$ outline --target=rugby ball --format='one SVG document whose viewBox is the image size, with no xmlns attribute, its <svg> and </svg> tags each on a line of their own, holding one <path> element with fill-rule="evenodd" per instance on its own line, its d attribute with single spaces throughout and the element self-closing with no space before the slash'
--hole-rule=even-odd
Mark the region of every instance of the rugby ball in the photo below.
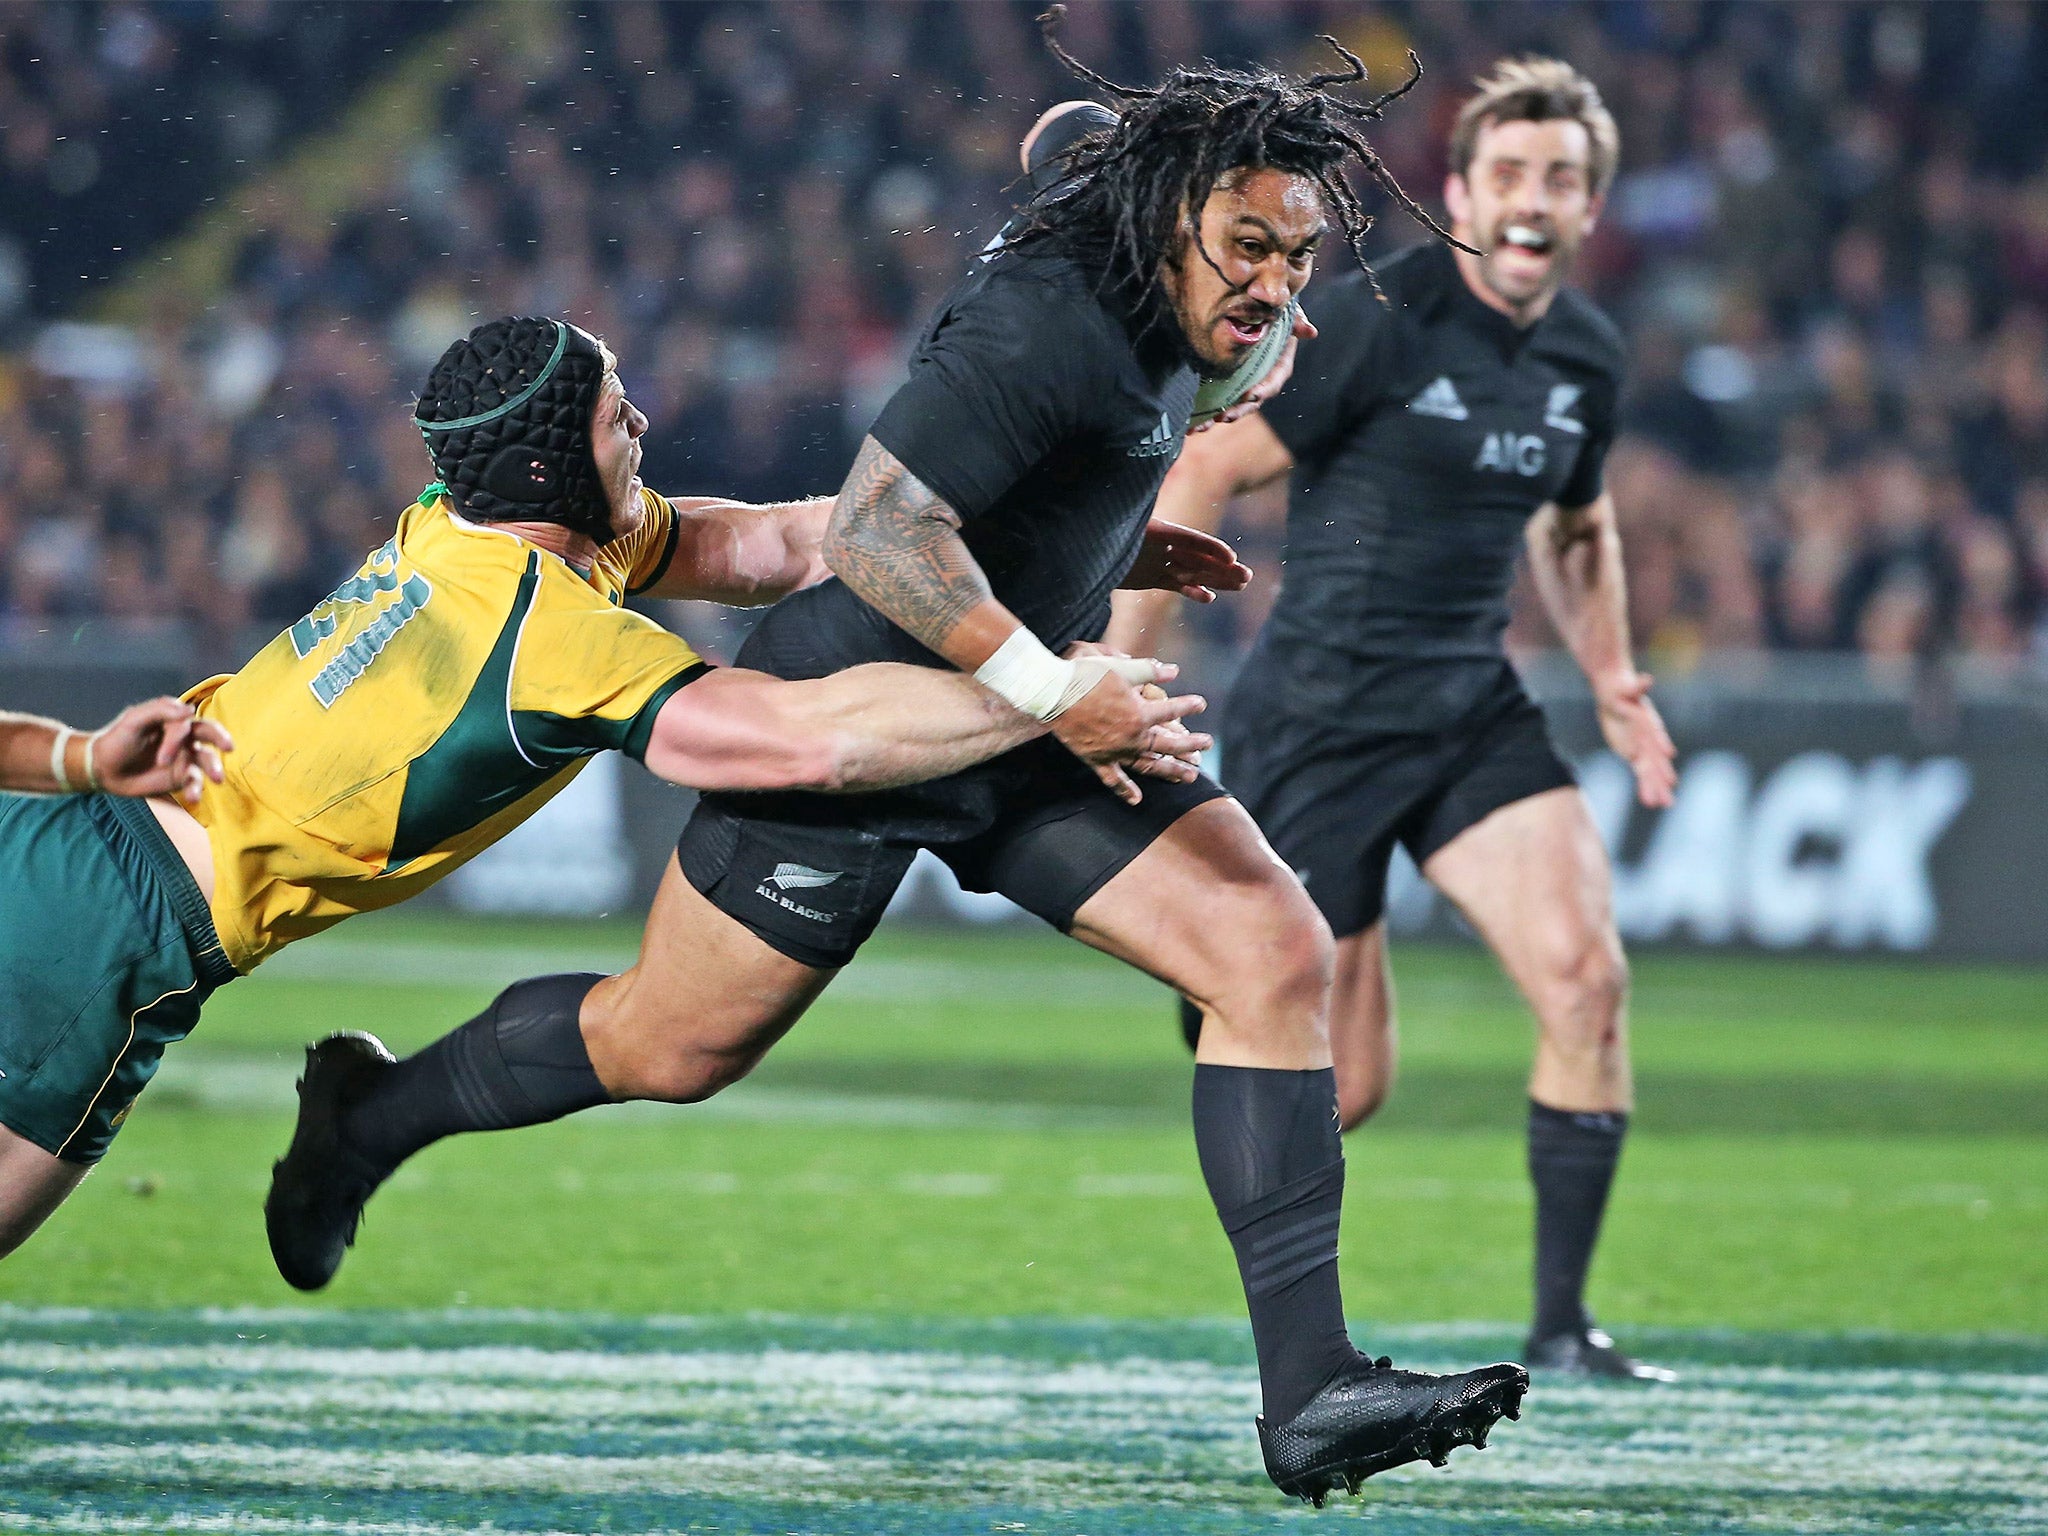
<svg viewBox="0 0 2048 1536">
<path fill-rule="evenodd" d="M 1239 402 L 1262 381 L 1278 361 L 1291 335 L 1299 309 L 1298 300 L 1290 299 L 1285 309 L 1268 327 L 1265 333 L 1228 376 L 1203 381 L 1198 388 L 1190 420 L 1190 426 L 1205 425 Z"/>
</svg>

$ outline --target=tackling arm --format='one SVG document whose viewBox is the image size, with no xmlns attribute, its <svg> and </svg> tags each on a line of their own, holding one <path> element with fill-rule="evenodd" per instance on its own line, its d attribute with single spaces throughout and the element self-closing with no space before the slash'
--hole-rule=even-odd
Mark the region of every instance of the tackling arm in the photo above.
<svg viewBox="0 0 2048 1536">
<path fill-rule="evenodd" d="M 1215 532 L 1231 499 L 1267 484 L 1293 469 L 1293 457 L 1269 425 L 1255 415 L 1227 424 L 1219 424 L 1189 439 L 1161 488 L 1155 510 L 1160 519 L 1203 532 Z M 1106 642 L 1112 649 L 1132 654 L 1154 654 L 1166 638 L 1175 613 L 1174 592 L 1152 590 L 1119 592 L 1114 599 L 1114 614 Z"/>
<path fill-rule="evenodd" d="M 1634 668 L 1629 632 L 1622 548 L 1613 498 L 1604 493 L 1584 507 L 1566 508 L 1547 503 L 1530 521 L 1525 535 L 1532 576 L 1547 613 L 1592 686 L 1606 740 L 1634 769 L 1640 798 L 1646 806 L 1669 806 L 1676 780 L 1674 745 L 1647 693 L 1653 679 Z"/>
<path fill-rule="evenodd" d="M 36 793 L 60 792 L 88 787 L 84 756 L 89 737 L 54 720 L 8 712 L 0 713 L 0 790 Z M 55 774 L 60 763 L 64 776 L 61 781 Z"/>
<path fill-rule="evenodd" d="M 1056 658 L 992 592 L 986 576 L 961 538 L 961 515 L 871 436 L 866 438 L 827 525 L 824 548 L 826 563 L 856 594 L 916 639 L 1042 723 L 1121 797 L 1134 804 L 1141 794 L 1119 764 L 1136 760 L 1149 728 L 1144 700 L 1134 683 L 1113 671 L 1089 670 L 1087 663 Z"/>
<path fill-rule="evenodd" d="M 757 505 L 717 498 L 685 498 L 673 501 L 678 517 L 677 546 L 668 570 L 643 596 L 711 601 L 734 606 L 765 606 L 829 576 L 820 548 L 833 501 L 822 497 L 793 502 Z"/>
<path fill-rule="evenodd" d="M 647 769 L 672 782 L 703 790 L 796 790 L 848 792 L 880 790 L 956 773 L 1041 735 L 1045 728 L 966 676 L 922 667 L 877 662 L 820 679 L 788 681 L 741 669 L 716 669 L 675 693 L 660 710 L 644 759 Z M 1198 698 L 1144 700 L 1143 772 L 1187 781 L 1196 775 L 1189 760 L 1209 743 L 1207 737 L 1187 732 L 1177 722 L 1200 705 Z M 1108 663 L 1087 663 L 1101 673 Z"/>
<path fill-rule="evenodd" d="M 129 707 L 108 726 L 87 734 L 52 719 L 0 711 L 0 789 L 41 793 L 96 791 L 132 796 L 175 795 L 190 805 L 198 801 L 204 780 L 223 781 L 222 753 L 233 748 L 227 732 L 216 722 L 198 719 L 191 704 L 166 696 Z"/>
</svg>

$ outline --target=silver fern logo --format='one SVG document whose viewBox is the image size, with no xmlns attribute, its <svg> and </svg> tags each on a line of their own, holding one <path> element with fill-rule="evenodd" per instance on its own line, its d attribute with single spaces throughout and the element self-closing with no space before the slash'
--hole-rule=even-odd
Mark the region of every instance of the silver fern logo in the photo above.
<svg viewBox="0 0 2048 1536">
<path fill-rule="evenodd" d="M 844 871 L 823 871 L 796 863 L 784 862 L 778 865 L 768 878 L 771 883 L 784 890 L 795 888 L 815 888 L 827 886 L 842 878 Z"/>
<path fill-rule="evenodd" d="M 1576 408 L 1584 391 L 1581 386 L 1563 384 L 1553 386 L 1550 390 L 1546 408 L 1545 425 L 1575 435 L 1584 435 L 1585 427 L 1583 423 L 1568 413 Z"/>
</svg>

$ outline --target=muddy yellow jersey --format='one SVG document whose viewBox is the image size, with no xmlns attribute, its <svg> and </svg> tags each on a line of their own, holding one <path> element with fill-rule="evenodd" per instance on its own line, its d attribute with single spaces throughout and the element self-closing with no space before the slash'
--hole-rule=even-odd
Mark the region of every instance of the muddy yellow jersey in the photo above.
<svg viewBox="0 0 2048 1536">
<path fill-rule="evenodd" d="M 355 914 L 405 901 L 506 834 L 568 784 L 590 756 L 610 748 L 643 757 L 660 706 L 707 667 L 683 641 L 620 603 L 659 579 L 677 542 L 676 510 L 662 497 L 643 491 L 647 514 L 639 530 L 604 547 L 588 574 L 509 532 L 461 518 L 433 486 L 360 570 L 235 674 L 203 682 L 186 696 L 234 736 L 223 785 L 207 785 L 195 814 L 208 830 L 217 872 L 211 912 L 230 960 L 244 973 L 280 947 Z"/>
</svg>

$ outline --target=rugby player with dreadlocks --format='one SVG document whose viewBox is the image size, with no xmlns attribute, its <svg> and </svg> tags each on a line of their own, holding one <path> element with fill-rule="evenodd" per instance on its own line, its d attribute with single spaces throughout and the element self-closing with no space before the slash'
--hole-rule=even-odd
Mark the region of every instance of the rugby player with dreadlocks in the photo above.
<svg viewBox="0 0 2048 1536">
<path fill-rule="evenodd" d="M 1160 498 L 1168 518 L 1213 529 L 1230 497 L 1290 473 L 1289 556 L 1283 590 L 1234 690 L 1225 736 L 1228 779 L 1338 935 L 1332 1033 L 1344 1127 L 1367 1119 L 1392 1088 L 1395 1034 L 1383 915 L 1388 863 L 1397 841 L 1472 923 L 1528 998 L 1539 1025 L 1527 1110 L 1529 1172 L 1536 1192 L 1535 1307 L 1526 1360 L 1565 1373 L 1642 1380 L 1671 1376 L 1621 1353 L 1585 1310 L 1584 1287 L 1632 1106 L 1623 956 L 1612 913 L 1607 857 L 1588 808 L 1500 647 L 1518 555 L 1524 551 L 1541 598 L 1591 683 L 1607 743 L 1630 765 L 1646 806 L 1671 803 L 1674 747 L 1631 659 L 1616 511 L 1601 479 L 1621 382 L 1622 344 L 1610 321 L 1563 282 L 1599 215 L 1619 154 L 1615 125 L 1591 82 L 1559 60 L 1504 60 L 1465 104 L 1453 128 L 1446 198 L 1463 250 L 1430 241 L 1378 264 L 1376 283 L 1353 273 L 1318 291 L 1319 336 L 1302 344 L 1293 381 L 1259 416 L 1205 433 L 1174 467 Z M 1113 643 L 1149 651 L 1166 615 L 1143 594 L 1123 599 Z M 1214 1025 L 1184 1004 L 1190 1042 Z"/>
<path fill-rule="evenodd" d="M 758 508 L 710 499 L 672 502 L 642 487 L 636 472 L 645 420 L 626 397 L 606 348 L 557 319 L 494 320 L 450 347 L 430 377 L 416 415 L 439 475 L 354 576 L 235 674 L 132 710 L 89 739 L 53 722 L 0 718 L 0 770 L 15 787 L 105 791 L 0 800 L 0 1257 L 26 1239 L 98 1161 L 167 1047 L 191 1030 L 208 995 L 291 942 L 418 893 L 530 817 L 600 750 L 619 749 L 670 781 L 710 789 L 872 790 L 954 771 L 1035 737 L 1043 728 L 964 676 L 887 664 L 797 683 L 705 664 L 678 638 L 620 604 L 629 591 L 758 604 L 817 578 L 821 503 Z M 1144 773 L 1193 778 L 1185 757 L 1205 741 L 1174 724 L 1200 702 L 1156 698 L 1093 748 Z M 1088 660 L 1076 682 L 1114 675 L 1150 682 L 1172 675 L 1153 663 Z M 1180 542 L 1196 558 L 1153 562 L 1158 577 L 1184 585 L 1206 574 L 1202 540 Z M 545 1034 L 505 1044 L 520 1069 L 546 1074 L 555 1066 Z M 41 747 L 53 787 L 21 772 L 8 749 L 21 737 Z"/>
<path fill-rule="evenodd" d="M 1348 1338 L 1336 1274 L 1343 1171 L 1326 1016 L 1333 950 L 1327 925 L 1244 811 L 1209 782 L 1155 784 L 1134 804 L 1106 792 L 1087 762 L 1130 735 L 1146 701 L 1139 687 L 1081 679 L 1063 652 L 1103 635 L 1113 591 L 1137 559 L 1157 490 L 1181 444 L 1200 377 L 1228 373 L 1308 280 L 1330 209 L 1354 242 L 1367 222 L 1342 173 L 1348 157 L 1385 179 L 1361 132 L 1382 104 L 1349 104 L 1329 88 L 1364 77 L 1350 54 L 1345 72 L 1296 81 L 1272 73 L 1180 68 L 1155 90 L 1113 88 L 1125 108 L 1112 134 L 1080 146 L 1065 165 L 1067 186 L 984 252 L 928 325 L 902 385 L 863 441 L 824 538 L 834 578 L 785 600 L 761 620 L 739 662 L 790 679 L 886 660 L 976 677 L 1052 736 L 924 787 L 836 801 L 805 793 L 704 796 L 683 834 L 632 972 L 528 981 L 423 1055 L 403 1064 L 363 1052 L 333 1089 L 302 1097 L 303 1176 L 288 1161 L 272 1194 L 294 1213 L 272 1236 L 286 1277 L 321 1284 L 340 1262 L 365 1198 L 409 1153 L 450 1131 L 522 1124 L 619 1099 L 702 1100 L 748 1071 L 856 954 L 921 848 L 934 850 L 971 889 L 1000 891 L 1061 929 L 1198 997 L 1210 1016 L 1194 1071 L 1193 1130 L 1206 1181 L 1237 1257 L 1250 1311 L 1265 1410 L 1258 1424 L 1268 1472 L 1283 1491 L 1315 1502 L 1381 1469 L 1483 1443 L 1499 1416 L 1516 1414 L 1528 1377 L 1512 1363 L 1437 1377 L 1362 1356 Z M 558 1071 L 508 1071 L 498 1062 L 507 1011 L 521 1040 L 552 1039 Z"/>
</svg>

